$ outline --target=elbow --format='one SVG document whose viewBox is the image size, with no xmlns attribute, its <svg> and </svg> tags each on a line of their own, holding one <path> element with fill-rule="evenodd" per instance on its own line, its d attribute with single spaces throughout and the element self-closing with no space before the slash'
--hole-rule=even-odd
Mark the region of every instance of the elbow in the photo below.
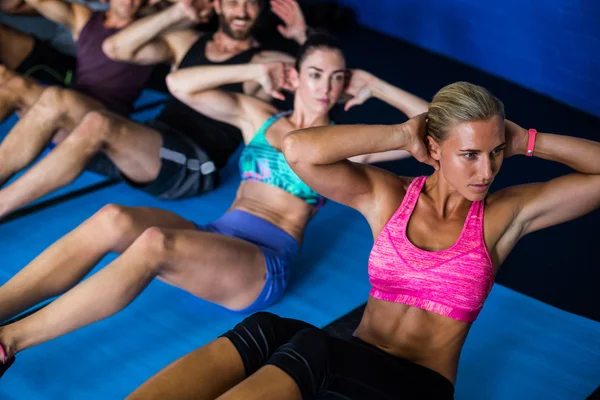
<svg viewBox="0 0 600 400">
<path fill-rule="evenodd" d="M 285 158 L 289 165 L 295 165 L 300 162 L 299 139 L 297 133 L 291 132 L 285 136 L 281 144 L 281 148 Z"/>
<path fill-rule="evenodd" d="M 410 109 L 409 110 L 408 109 L 406 114 L 409 119 L 413 118 L 424 113 L 427 113 L 429 110 L 429 103 L 423 100 L 416 104 Z"/>
<path fill-rule="evenodd" d="M 119 52 L 118 46 L 116 42 L 110 39 L 106 39 L 102 44 L 102 49 L 104 54 L 109 58 L 113 60 L 120 60 L 119 56 L 118 58 Z"/>
<path fill-rule="evenodd" d="M 281 150 L 288 164 L 293 165 L 320 165 L 324 163 L 324 159 L 323 154 L 319 146 L 312 140 L 310 135 L 306 132 L 306 128 L 288 133 L 281 143 Z"/>
<path fill-rule="evenodd" d="M 110 59 L 116 61 L 131 61 L 133 58 L 133 54 L 129 52 L 124 51 L 122 47 L 118 45 L 118 42 L 114 38 L 110 38 L 105 40 L 102 44 L 102 49 L 104 54 Z"/>
<path fill-rule="evenodd" d="M 371 155 L 369 154 L 365 154 L 363 155 L 359 155 L 349 158 L 348 160 L 355 163 L 362 164 L 370 164 L 371 162 Z"/>
<path fill-rule="evenodd" d="M 178 75 L 176 70 L 175 72 L 169 73 L 166 77 L 166 84 L 168 88 L 170 93 L 175 97 L 181 100 L 186 98 L 189 96 L 189 92 L 186 87 L 183 81 L 177 77 Z"/>
</svg>

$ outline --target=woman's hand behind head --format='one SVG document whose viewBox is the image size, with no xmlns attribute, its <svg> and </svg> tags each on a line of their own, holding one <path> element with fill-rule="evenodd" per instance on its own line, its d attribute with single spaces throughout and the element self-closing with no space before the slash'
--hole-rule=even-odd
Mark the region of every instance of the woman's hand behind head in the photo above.
<svg viewBox="0 0 600 400">
<path fill-rule="evenodd" d="M 431 157 L 426 141 L 427 113 L 423 113 L 412 118 L 400 125 L 401 129 L 405 132 L 406 138 L 406 142 L 405 147 L 401 149 L 407 151 L 416 159 L 420 162 L 432 166 L 435 170 L 439 170 L 439 162 Z"/>
<path fill-rule="evenodd" d="M 505 136 L 506 146 L 504 152 L 504 157 L 507 158 L 516 155 L 521 154 L 525 154 L 527 149 L 529 132 L 515 123 L 509 120 L 505 120 Z"/>
<path fill-rule="evenodd" d="M 375 81 L 376 77 L 366 71 L 360 70 L 350 70 L 348 80 L 347 87 L 345 91 L 345 95 L 351 97 L 346 103 L 344 108 L 347 112 L 351 107 L 362 104 L 372 96 L 372 91 L 371 84 Z"/>
<path fill-rule="evenodd" d="M 262 72 L 259 82 L 263 88 L 265 92 L 274 98 L 281 100 L 286 100 L 281 90 L 293 91 L 294 88 L 290 80 L 290 75 L 294 65 L 278 62 L 274 63 L 269 63 L 261 64 Z"/>
</svg>

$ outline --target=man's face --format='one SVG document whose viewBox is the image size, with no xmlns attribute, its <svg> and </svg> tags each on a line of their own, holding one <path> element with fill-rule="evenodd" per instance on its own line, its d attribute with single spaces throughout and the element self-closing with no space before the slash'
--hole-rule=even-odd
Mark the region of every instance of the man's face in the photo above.
<svg viewBox="0 0 600 400">
<path fill-rule="evenodd" d="M 219 15 L 219 21 L 220 27 L 225 34 L 235 40 L 245 40 L 249 38 L 257 21 L 261 11 L 262 5 L 260 0 L 218 0 L 215 5 L 216 11 Z"/>
</svg>

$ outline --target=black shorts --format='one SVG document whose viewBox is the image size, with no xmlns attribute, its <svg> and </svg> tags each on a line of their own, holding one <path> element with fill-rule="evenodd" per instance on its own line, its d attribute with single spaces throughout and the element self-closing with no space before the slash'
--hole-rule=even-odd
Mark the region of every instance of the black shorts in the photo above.
<svg viewBox="0 0 600 400">
<path fill-rule="evenodd" d="M 304 399 L 319 398 L 353 400 L 437 399 L 449 400 L 454 398 L 454 386 L 450 381 L 435 371 L 401 358 L 396 357 L 355 337 L 349 340 L 334 338 L 323 331 L 307 323 L 293 319 L 281 318 L 271 313 L 259 312 L 247 318 L 223 335 L 231 341 L 240 355 L 244 364 L 246 376 L 249 376 L 265 365 L 273 365 L 281 369 L 296 382 Z"/>
<path fill-rule="evenodd" d="M 122 179 L 123 177 L 120 171 L 114 163 L 103 153 L 97 153 L 88 163 L 86 166 L 86 170 L 102 175 L 109 178 L 116 179 Z"/>
<path fill-rule="evenodd" d="M 160 153 L 161 167 L 158 177 L 152 183 L 140 185 L 125 178 L 126 182 L 131 186 L 161 199 L 178 199 L 192 197 L 214 189 L 218 184 L 218 171 L 215 165 L 203 149 L 182 133 L 161 121 L 154 120 L 145 124 L 149 127 L 157 131 L 162 135 L 163 143 Z"/>
<path fill-rule="evenodd" d="M 34 37 L 35 44 L 30 54 L 19 66 L 16 70 L 20 74 L 34 78 L 44 84 L 70 87 L 74 80 L 74 76 L 76 68 L 76 58 L 61 52 L 52 47 L 48 42 Z"/>
</svg>

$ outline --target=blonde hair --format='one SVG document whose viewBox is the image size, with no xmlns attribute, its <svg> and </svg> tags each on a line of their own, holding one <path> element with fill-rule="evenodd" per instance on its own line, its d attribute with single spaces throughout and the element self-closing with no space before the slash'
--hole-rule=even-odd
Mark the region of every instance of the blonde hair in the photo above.
<svg viewBox="0 0 600 400">
<path fill-rule="evenodd" d="M 486 121 L 496 116 L 505 117 L 504 106 L 502 102 L 494 96 L 485 88 L 466 82 L 457 82 L 446 86 L 437 92 L 429 106 L 427 121 L 427 134 L 431 136 L 436 142 L 440 143 L 446 139 L 449 129 L 455 125 L 462 122 Z"/>
</svg>

